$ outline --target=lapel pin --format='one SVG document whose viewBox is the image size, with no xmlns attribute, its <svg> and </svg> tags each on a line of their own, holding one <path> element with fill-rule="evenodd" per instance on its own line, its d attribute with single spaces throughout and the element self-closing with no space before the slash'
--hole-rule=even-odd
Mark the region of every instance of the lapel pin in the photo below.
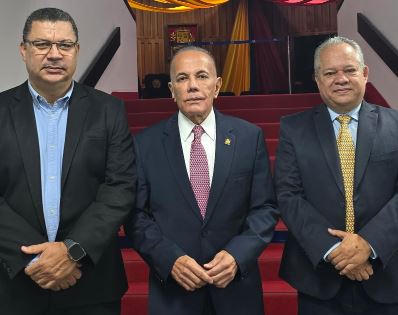
<svg viewBox="0 0 398 315">
<path fill-rule="evenodd" d="M 230 138 L 226 138 L 224 142 L 224 144 L 229 146 L 230 144 L 231 146 L 231 139 Z"/>
</svg>

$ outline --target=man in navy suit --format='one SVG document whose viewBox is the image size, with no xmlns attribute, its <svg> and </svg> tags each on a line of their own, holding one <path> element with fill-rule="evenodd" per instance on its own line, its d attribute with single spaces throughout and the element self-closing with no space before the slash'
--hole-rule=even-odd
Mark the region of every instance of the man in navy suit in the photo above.
<svg viewBox="0 0 398 315">
<path fill-rule="evenodd" d="M 316 49 L 314 62 L 315 78 L 324 103 L 308 111 L 285 117 L 281 120 L 280 139 L 276 164 L 276 186 L 281 215 L 289 230 L 289 236 L 285 246 L 280 272 L 281 276 L 299 291 L 299 315 L 313 314 L 336 315 L 344 314 L 383 315 L 398 313 L 398 143 L 398 111 L 367 103 L 363 100 L 369 70 L 364 61 L 361 49 L 357 43 L 344 37 L 334 37 L 326 41 Z"/>
<path fill-rule="evenodd" d="M 262 131 L 257 127 L 240 119 L 223 115 L 213 108 L 213 100 L 217 97 L 222 83 L 217 74 L 214 60 L 208 51 L 197 47 L 187 47 L 177 51 L 172 60 L 170 89 L 179 109 L 178 113 L 138 135 L 135 143 L 139 175 L 136 208 L 130 221 L 126 226 L 127 233 L 131 236 L 135 247 L 150 266 L 149 314 L 198 315 L 206 314 L 229 315 L 263 314 L 263 300 L 260 275 L 256 259 L 271 240 L 278 213 L 276 209 L 268 158 Z M 197 137 L 196 132 L 199 128 L 201 135 Z"/>
</svg>

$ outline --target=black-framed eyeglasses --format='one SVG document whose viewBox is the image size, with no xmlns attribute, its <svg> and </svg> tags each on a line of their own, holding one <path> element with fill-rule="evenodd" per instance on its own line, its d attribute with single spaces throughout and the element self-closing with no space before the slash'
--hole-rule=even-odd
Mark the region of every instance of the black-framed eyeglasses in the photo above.
<svg viewBox="0 0 398 315">
<path fill-rule="evenodd" d="M 55 44 L 58 50 L 61 54 L 70 54 L 79 42 L 67 41 L 63 41 L 55 42 L 44 40 L 37 40 L 29 41 L 31 40 L 26 40 L 23 42 L 31 45 L 37 49 L 40 53 L 47 54 L 51 49 L 54 44 Z"/>
</svg>

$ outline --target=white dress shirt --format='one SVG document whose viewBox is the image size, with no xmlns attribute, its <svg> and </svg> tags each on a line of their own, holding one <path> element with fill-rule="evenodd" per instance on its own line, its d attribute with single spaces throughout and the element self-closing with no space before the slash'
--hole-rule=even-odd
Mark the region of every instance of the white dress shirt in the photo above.
<svg viewBox="0 0 398 315">
<path fill-rule="evenodd" d="M 201 142 L 205 150 L 208 162 L 210 184 L 211 186 L 214 169 L 215 156 L 216 144 L 216 123 L 215 116 L 213 108 L 208 116 L 201 124 L 204 131 L 201 138 Z M 194 138 L 192 130 L 195 125 L 192 121 L 187 118 L 180 110 L 178 116 L 178 124 L 181 142 L 184 158 L 186 168 L 189 179 L 190 177 L 190 158 L 191 144 Z"/>
</svg>

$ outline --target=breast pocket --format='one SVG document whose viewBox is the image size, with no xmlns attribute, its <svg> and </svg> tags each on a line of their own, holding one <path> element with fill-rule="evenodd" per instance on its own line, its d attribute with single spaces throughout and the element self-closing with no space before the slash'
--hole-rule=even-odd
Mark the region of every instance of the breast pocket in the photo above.
<svg viewBox="0 0 398 315">
<path fill-rule="evenodd" d="M 379 154 L 372 154 L 370 157 L 370 161 L 373 162 L 381 162 L 394 160 L 398 159 L 398 150 L 394 150 L 392 151 L 386 152 Z"/>
<path fill-rule="evenodd" d="M 228 180 L 228 183 L 232 186 L 230 187 L 236 188 L 236 187 L 243 190 L 246 190 L 250 188 L 251 172 L 244 172 L 246 173 L 241 173 L 231 174 Z"/>
</svg>

